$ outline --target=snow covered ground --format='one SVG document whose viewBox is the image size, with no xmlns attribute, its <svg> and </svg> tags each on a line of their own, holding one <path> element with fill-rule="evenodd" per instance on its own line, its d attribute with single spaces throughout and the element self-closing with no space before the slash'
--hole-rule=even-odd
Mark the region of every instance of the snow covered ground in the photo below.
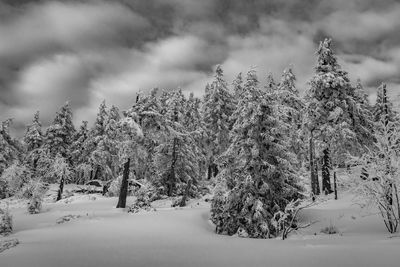
<svg viewBox="0 0 400 267">
<path fill-rule="evenodd" d="M 389 235 L 379 217 L 361 210 L 358 205 L 354 205 L 350 194 L 340 195 L 340 200 L 329 200 L 304 211 L 301 219 L 305 221 L 318 221 L 310 227 L 299 232 L 291 234 L 288 240 L 283 241 L 279 239 L 262 240 L 216 235 L 213 226 L 209 220 L 209 203 L 192 201 L 189 207 L 182 209 L 168 208 L 168 203 L 161 201 L 155 203 L 158 211 L 129 214 L 115 208 L 117 198 L 106 198 L 99 195 L 85 196 L 75 196 L 57 203 L 45 203 L 43 212 L 36 215 L 29 215 L 23 205 L 14 204 L 10 207 L 14 217 L 15 233 L 7 238 L 16 238 L 21 242 L 17 246 L 0 253 L 0 267 L 69 267 L 73 266 L 88 267 L 133 266 L 168 267 L 191 266 L 300 266 L 308 267 L 335 266 L 400 266 L 400 236 Z M 332 224 L 340 233 L 331 235 L 320 233 L 321 229 Z M 61 224 L 55 222 L 64 215 L 80 215 L 80 217 Z"/>
</svg>

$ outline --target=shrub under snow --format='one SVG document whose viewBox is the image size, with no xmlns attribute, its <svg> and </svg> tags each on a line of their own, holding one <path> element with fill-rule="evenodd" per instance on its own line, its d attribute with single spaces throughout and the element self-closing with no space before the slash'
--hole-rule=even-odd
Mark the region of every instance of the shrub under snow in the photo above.
<svg viewBox="0 0 400 267">
<path fill-rule="evenodd" d="M 8 209 L 4 210 L 0 209 L 0 235 L 4 235 L 4 236 L 8 235 L 12 233 L 13 229 L 12 215 L 10 213 Z"/>
</svg>

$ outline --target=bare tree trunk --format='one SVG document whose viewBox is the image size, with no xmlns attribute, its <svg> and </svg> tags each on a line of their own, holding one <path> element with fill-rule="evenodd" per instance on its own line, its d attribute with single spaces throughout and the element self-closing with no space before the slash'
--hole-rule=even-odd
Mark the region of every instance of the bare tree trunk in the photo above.
<svg viewBox="0 0 400 267">
<path fill-rule="evenodd" d="M 334 188 L 335 200 L 339 199 L 338 198 L 337 189 L 337 181 L 336 170 L 334 173 Z"/>
<path fill-rule="evenodd" d="M 311 134 L 309 142 L 309 158 L 310 156 L 309 162 L 310 166 L 311 186 L 313 196 L 313 200 L 315 200 L 315 195 L 319 195 L 320 193 L 318 177 L 318 169 L 317 164 L 315 158 L 314 145 L 313 138 L 313 134 L 311 131 Z"/>
<path fill-rule="evenodd" d="M 118 203 L 116 208 L 125 208 L 126 206 L 126 201 L 128 190 L 128 183 L 130 164 L 130 158 L 128 158 L 126 163 L 124 164 L 124 168 L 122 181 L 120 190 L 119 199 Z"/>
<path fill-rule="evenodd" d="M 58 201 L 62 199 L 63 190 L 64 186 L 64 177 L 65 171 L 64 171 L 62 176 L 61 177 L 58 191 L 57 196 L 56 202 L 57 201 Z"/>
<path fill-rule="evenodd" d="M 191 186 L 192 184 L 192 179 L 189 179 L 186 187 L 184 195 L 182 197 L 181 201 L 179 205 L 180 207 L 184 207 L 186 204 L 187 199 L 189 195 Z"/>
<path fill-rule="evenodd" d="M 330 170 L 331 166 L 329 150 L 328 148 L 327 148 L 323 150 L 322 175 L 322 190 L 326 195 L 332 193 L 330 178 Z"/>
</svg>

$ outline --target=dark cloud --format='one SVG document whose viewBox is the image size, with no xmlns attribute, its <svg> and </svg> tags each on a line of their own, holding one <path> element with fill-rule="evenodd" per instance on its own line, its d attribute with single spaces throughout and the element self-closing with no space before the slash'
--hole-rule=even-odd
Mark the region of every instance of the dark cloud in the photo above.
<svg viewBox="0 0 400 267">
<path fill-rule="evenodd" d="M 278 80 L 282 71 L 289 64 L 293 64 L 298 80 L 298 87 L 304 91 L 312 74 L 315 61 L 314 52 L 320 40 L 326 37 L 332 37 L 343 68 L 348 70 L 352 79 L 361 78 L 373 100 L 374 87 L 386 80 L 394 100 L 399 89 L 400 51 L 400 38 L 398 34 L 400 9 L 399 1 L 393 0 L 374 1 L 370 0 L 254 0 L 241 1 L 221 0 L 117 0 L 111 1 L 89 0 L 50 1 L 6 0 L 0 1 L 0 36 L 6 37 L 0 39 L 0 120 L 12 115 L 19 127 L 29 122 L 35 110 L 40 109 L 45 124 L 50 122 L 58 107 L 68 99 L 75 110 L 75 122 L 85 119 L 91 120 L 95 116 L 98 104 L 104 99 L 125 109 L 132 103 L 138 89 L 145 91 L 155 87 L 170 89 L 180 87 L 201 96 L 205 84 L 210 81 L 215 64 L 223 64 L 228 82 L 239 72 L 245 72 L 251 67 L 257 67 L 261 81 L 270 70 Z"/>
</svg>

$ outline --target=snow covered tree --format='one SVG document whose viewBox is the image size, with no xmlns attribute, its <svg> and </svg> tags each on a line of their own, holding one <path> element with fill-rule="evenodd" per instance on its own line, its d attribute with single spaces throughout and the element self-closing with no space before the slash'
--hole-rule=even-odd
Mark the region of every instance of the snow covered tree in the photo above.
<svg viewBox="0 0 400 267">
<path fill-rule="evenodd" d="M 272 73 L 270 72 L 269 74 L 268 72 L 267 79 L 265 87 L 265 90 L 267 94 L 273 94 L 277 88 L 277 85 L 274 78 Z"/>
<path fill-rule="evenodd" d="M 242 73 L 239 73 L 232 83 L 234 96 L 235 102 L 238 103 L 238 101 L 241 97 L 243 93 L 243 82 Z"/>
<path fill-rule="evenodd" d="M 8 119 L 0 123 L 0 176 L 6 168 L 13 164 L 15 160 L 19 160 L 21 156 L 22 152 L 22 148 L 19 142 L 10 135 L 10 127 L 12 123 L 12 119 Z"/>
<path fill-rule="evenodd" d="M 4 171 L 0 177 L 0 179 L 5 186 L 2 190 L 4 195 L 8 196 L 12 196 L 16 194 L 20 191 L 24 184 L 25 184 L 32 179 L 32 174 L 29 168 L 28 168 L 24 165 L 16 161 L 14 163 L 4 170 Z"/>
<path fill-rule="evenodd" d="M 387 229 L 391 233 L 395 233 L 398 229 L 400 221 L 400 204 L 399 200 L 400 176 L 400 150 L 398 145 L 400 142 L 400 135 L 398 127 L 395 126 L 393 122 L 387 121 L 384 115 L 380 121 L 380 130 L 375 135 L 377 141 L 374 148 L 370 150 L 361 157 L 361 160 L 356 159 L 356 164 L 361 164 L 363 172 L 357 191 L 362 200 L 368 204 L 374 204 L 378 209 Z"/>
<path fill-rule="evenodd" d="M 35 171 L 37 166 L 37 162 L 39 158 L 39 150 L 44 142 L 44 138 L 42 130 L 42 126 L 39 119 L 39 111 L 37 111 L 34 115 L 34 117 L 31 125 L 28 125 L 27 128 L 24 138 L 25 145 L 26 147 L 26 151 L 25 162 L 31 167 L 33 171 Z"/>
<path fill-rule="evenodd" d="M 134 105 L 125 113 L 132 118 L 137 118 L 138 123 L 142 129 L 143 135 L 139 149 L 141 150 L 140 154 L 144 156 L 138 158 L 139 162 L 136 172 L 137 172 L 138 179 L 149 178 L 154 176 L 154 171 L 153 160 L 155 152 L 155 148 L 164 140 L 166 129 L 164 116 L 161 113 L 163 108 L 163 113 L 167 112 L 165 105 L 167 98 L 163 99 L 164 106 L 162 106 L 158 97 L 159 90 L 155 88 L 147 95 L 141 94 Z M 162 93 L 165 97 L 169 95 L 169 93 Z"/>
<path fill-rule="evenodd" d="M 62 106 L 56 114 L 53 124 L 49 126 L 46 132 L 45 139 L 45 146 L 50 152 L 54 156 L 60 153 L 62 157 L 68 158 L 70 157 L 70 153 L 69 149 L 72 142 L 75 132 L 75 128 L 73 124 L 72 117 L 72 111 L 70 107 L 68 102 Z"/>
<path fill-rule="evenodd" d="M 306 98 L 307 102 L 305 124 L 310 133 L 316 142 L 316 146 L 324 155 L 328 160 L 323 160 L 323 164 L 344 165 L 347 153 L 360 145 L 357 139 L 357 135 L 353 126 L 354 108 L 356 104 L 354 90 L 350 83 L 347 73 L 341 69 L 333 52 L 330 39 L 325 39 L 320 45 L 317 51 L 317 61 L 316 72 L 310 83 L 311 86 L 307 93 Z M 322 191 L 327 192 L 332 192 L 330 180 L 328 172 L 324 172 L 323 178 L 323 186 Z M 325 165 L 323 167 L 326 171 L 331 166 Z"/>
<path fill-rule="evenodd" d="M 215 162 L 218 157 L 226 150 L 229 144 L 228 138 L 232 123 L 231 118 L 234 108 L 234 99 L 228 89 L 226 81 L 224 80 L 222 67 L 218 65 L 216 71 L 214 80 L 208 88 L 204 98 L 203 109 L 203 118 L 208 139 L 207 144 L 209 152 L 208 158 L 209 166 L 208 177 L 215 176 L 218 172 L 218 168 Z"/>
<path fill-rule="evenodd" d="M 368 99 L 368 95 L 363 88 L 360 78 L 359 80 L 358 78 L 354 90 L 354 99 L 355 103 L 352 107 L 351 117 L 352 123 L 352 127 L 356 135 L 358 141 L 357 141 L 360 146 L 356 147 L 352 154 L 357 154 L 361 155 L 369 148 L 373 147 L 375 142 L 374 133 L 375 129 L 373 119 L 373 115 L 371 111 L 372 108 L 370 104 Z"/>
<path fill-rule="evenodd" d="M 304 101 L 300 96 L 295 84 L 296 78 L 291 68 L 289 67 L 283 71 L 282 77 L 280 82 L 272 95 L 275 95 L 276 105 L 282 121 L 287 125 L 286 131 L 289 141 L 289 149 L 295 154 L 296 154 L 299 162 L 303 161 L 306 157 L 305 144 L 304 140 L 305 138 L 301 129 L 302 125 L 302 115 L 305 105 Z"/>
<path fill-rule="evenodd" d="M 34 115 L 34 117 L 31 125 L 28 126 L 25 134 L 24 139 L 28 152 L 32 151 L 41 147 L 43 140 L 42 126 L 39 119 L 39 111 L 37 111 Z"/>
<path fill-rule="evenodd" d="M 62 154 L 57 154 L 49 170 L 48 171 L 48 175 L 54 177 L 58 180 L 59 184 L 59 188 L 58 188 L 56 201 L 62 200 L 62 196 L 65 183 L 70 179 L 72 172 L 70 166 L 65 158 L 60 155 Z"/>
<path fill-rule="evenodd" d="M 171 93 L 171 97 L 166 103 L 168 111 L 165 116 L 167 124 L 167 134 L 165 140 L 157 146 L 154 160 L 154 164 L 157 171 L 157 176 L 160 183 L 165 189 L 165 193 L 169 196 L 177 194 L 183 195 L 183 187 L 189 183 L 190 179 L 195 186 L 199 177 L 199 167 L 198 163 L 201 158 L 198 152 L 199 151 L 192 132 L 188 132 L 183 125 L 185 113 L 186 100 L 181 90 L 176 90 Z"/>
<path fill-rule="evenodd" d="M 107 109 L 106 102 L 107 101 L 103 100 L 100 105 L 99 108 L 95 121 L 93 129 L 93 136 L 100 136 L 104 135 L 106 126 L 106 122 L 108 115 Z"/>
<path fill-rule="evenodd" d="M 8 208 L 4 210 L 2 209 L 0 209 L 0 236 L 6 236 L 12 233 L 13 231 L 13 218 Z"/>
<path fill-rule="evenodd" d="M 79 128 L 74 135 L 72 144 L 70 148 L 71 154 L 71 158 L 74 167 L 75 177 L 71 182 L 79 183 L 83 183 L 90 179 L 90 173 L 92 169 L 91 165 L 89 164 L 88 159 L 90 155 L 89 136 L 88 121 L 83 121 Z"/>
<path fill-rule="evenodd" d="M 287 145 L 286 140 L 282 135 L 281 124 L 274 113 L 273 109 L 267 102 L 258 86 L 258 81 L 255 71 L 251 69 L 248 73 L 244 88 L 244 95 L 236 110 L 237 118 L 230 135 L 230 146 L 221 158 L 222 173 L 227 173 L 232 181 L 222 209 L 214 209 L 213 220 L 216 224 L 216 233 L 232 235 L 237 233 L 242 236 L 258 238 L 268 238 L 277 234 L 277 230 L 272 226 L 271 221 L 275 212 L 283 209 L 290 200 L 297 198 L 300 188 L 297 184 L 296 174 L 291 164 L 294 157 L 286 149 Z M 216 201 L 221 201 L 220 195 L 212 204 Z"/>
<path fill-rule="evenodd" d="M 130 113 L 125 112 L 124 117 L 119 121 L 118 126 L 120 130 L 120 140 L 118 148 L 119 156 L 119 163 L 123 163 L 123 175 L 120 190 L 119 196 L 119 200 L 117 204 L 117 208 L 126 208 L 126 201 L 128 190 L 128 181 L 132 163 L 135 170 L 137 168 L 140 156 L 138 150 L 141 138 L 143 138 L 143 134 L 142 130 L 137 122 L 138 118 L 136 114 L 132 112 Z"/>
<path fill-rule="evenodd" d="M 373 115 L 374 121 L 379 123 L 383 118 L 385 122 L 386 123 L 393 122 L 395 121 L 395 117 L 396 115 L 393 109 L 393 105 L 390 101 L 387 95 L 387 88 L 386 84 L 382 83 L 378 88 L 377 93 L 377 97 L 375 105 L 373 107 Z"/>
</svg>

